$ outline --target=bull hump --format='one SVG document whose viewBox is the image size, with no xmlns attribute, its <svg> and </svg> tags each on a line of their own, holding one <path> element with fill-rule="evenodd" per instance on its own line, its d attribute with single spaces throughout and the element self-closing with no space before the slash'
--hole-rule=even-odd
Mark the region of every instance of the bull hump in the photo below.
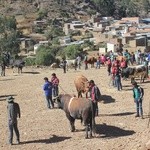
<svg viewBox="0 0 150 150">
<path fill-rule="evenodd" d="M 68 108 L 68 109 L 70 113 L 71 104 L 73 100 L 75 97 L 72 97 L 69 101 Z"/>
</svg>

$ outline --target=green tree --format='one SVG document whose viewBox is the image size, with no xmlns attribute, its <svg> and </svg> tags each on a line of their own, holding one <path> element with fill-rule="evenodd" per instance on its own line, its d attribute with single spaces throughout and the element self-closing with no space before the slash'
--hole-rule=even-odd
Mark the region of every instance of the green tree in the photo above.
<svg viewBox="0 0 150 150">
<path fill-rule="evenodd" d="M 64 32 L 63 32 L 62 28 L 57 27 L 53 26 L 51 29 L 45 32 L 45 35 L 47 38 L 48 39 L 54 40 L 52 39 L 55 38 L 59 36 L 64 36 Z"/>
<path fill-rule="evenodd" d="M 39 65 L 43 65 L 48 66 L 54 62 L 55 60 L 55 56 L 53 52 L 52 54 L 52 49 L 50 47 L 40 46 L 37 51 L 36 58 L 36 64 Z"/>
<path fill-rule="evenodd" d="M 97 9 L 97 11 L 98 11 L 102 14 L 106 16 L 111 16 L 109 15 L 113 16 L 115 9 L 115 4 L 114 6 L 115 2 L 114 4 L 115 0 L 91 0 L 95 5 Z"/>
<path fill-rule="evenodd" d="M 66 57 L 70 59 L 75 59 L 79 53 L 80 54 L 82 51 L 81 46 L 79 45 L 70 45 L 68 46 L 64 49 Z"/>
<path fill-rule="evenodd" d="M 142 0 L 143 5 L 145 10 L 147 14 L 150 12 L 150 0 Z"/>
<path fill-rule="evenodd" d="M 16 31 L 16 21 L 15 17 L 8 17 L 0 16 L 0 51 L 1 53 L 6 51 L 11 53 L 12 54 L 16 54 L 18 53 L 20 49 L 19 48 L 19 43 L 18 39 L 20 36 L 20 32 Z"/>
</svg>

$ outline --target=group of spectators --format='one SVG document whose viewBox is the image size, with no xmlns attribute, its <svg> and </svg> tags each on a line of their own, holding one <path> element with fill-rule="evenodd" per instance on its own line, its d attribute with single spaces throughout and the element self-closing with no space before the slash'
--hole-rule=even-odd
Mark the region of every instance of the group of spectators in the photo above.
<svg viewBox="0 0 150 150">
<path fill-rule="evenodd" d="M 47 107 L 50 109 L 50 108 L 54 108 L 54 105 L 53 98 L 57 97 L 59 93 L 59 86 L 58 88 L 59 84 L 59 80 L 55 73 L 52 73 L 51 81 L 49 81 L 49 80 L 46 76 L 44 79 L 45 82 L 43 88 L 45 95 Z"/>
</svg>

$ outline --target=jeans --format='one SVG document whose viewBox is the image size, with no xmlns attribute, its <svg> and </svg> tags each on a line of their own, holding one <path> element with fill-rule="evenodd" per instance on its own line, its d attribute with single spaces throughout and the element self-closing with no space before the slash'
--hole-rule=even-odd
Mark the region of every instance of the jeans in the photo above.
<svg viewBox="0 0 150 150">
<path fill-rule="evenodd" d="M 59 90 L 58 91 L 58 86 L 53 86 L 53 97 L 54 97 L 58 96 Z"/>
<path fill-rule="evenodd" d="M 119 76 L 115 76 L 115 80 L 118 92 L 120 90 L 122 90 L 121 77 Z"/>
<path fill-rule="evenodd" d="M 100 69 L 100 61 L 97 61 L 96 64 L 96 70 L 97 68 Z"/>
<path fill-rule="evenodd" d="M 53 109 L 54 105 L 54 104 L 52 100 L 52 96 L 46 96 L 46 103 L 48 108 L 51 108 L 51 104 Z"/>
<path fill-rule="evenodd" d="M 95 116 L 98 116 L 98 111 L 99 111 L 98 107 L 98 103 L 96 102 L 92 102 L 93 104 L 93 108 Z"/>
<path fill-rule="evenodd" d="M 108 75 L 111 75 L 111 66 L 109 64 L 107 70 L 108 71 Z"/>
<path fill-rule="evenodd" d="M 66 66 L 63 66 L 63 70 L 65 74 L 66 72 Z"/>
<path fill-rule="evenodd" d="M 8 122 L 9 130 L 9 142 L 11 145 L 13 138 L 13 129 L 15 132 L 17 141 L 21 140 L 20 139 L 20 136 L 17 124 L 17 120 L 14 122 L 13 123 L 10 119 Z"/>
<path fill-rule="evenodd" d="M 85 61 L 85 70 L 89 69 L 88 68 L 88 65 Z"/>
<path fill-rule="evenodd" d="M 139 117 L 139 113 L 142 117 L 143 115 L 143 111 L 142 104 L 142 100 L 135 99 L 136 107 L 137 114 Z"/>
</svg>

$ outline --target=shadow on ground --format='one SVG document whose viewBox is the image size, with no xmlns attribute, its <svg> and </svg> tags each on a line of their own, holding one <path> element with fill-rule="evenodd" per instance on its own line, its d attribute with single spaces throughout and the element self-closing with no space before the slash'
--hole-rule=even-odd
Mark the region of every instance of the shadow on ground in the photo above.
<svg viewBox="0 0 150 150">
<path fill-rule="evenodd" d="M 11 94 L 9 95 L 0 95 L 0 101 L 4 101 L 10 96 L 18 96 L 15 94 Z"/>
<path fill-rule="evenodd" d="M 114 103 L 115 101 L 115 99 L 108 95 L 102 95 L 101 98 L 101 102 L 102 100 L 104 104 L 109 103 Z"/>
<path fill-rule="evenodd" d="M 16 79 L 4 79 L 0 80 L 1 81 L 5 81 L 14 80 Z"/>
<path fill-rule="evenodd" d="M 125 130 L 118 127 L 105 124 L 101 124 L 103 125 L 96 125 L 96 131 L 98 135 L 99 133 L 101 139 L 102 138 L 115 138 L 120 137 L 127 136 L 135 134 L 135 131 L 131 130 Z"/>
<path fill-rule="evenodd" d="M 99 116 L 126 116 L 135 114 L 135 112 L 124 112 L 122 113 L 110 114 L 102 114 Z"/>
<path fill-rule="evenodd" d="M 36 143 L 43 143 L 47 144 L 54 143 L 62 142 L 63 141 L 71 138 L 72 137 L 67 137 L 61 136 L 51 135 L 53 136 L 48 139 L 40 139 L 36 140 L 28 141 L 21 142 L 21 144 L 25 144 Z"/>
<path fill-rule="evenodd" d="M 32 71 L 34 72 L 23 72 L 23 74 L 40 74 L 40 72 L 36 72 Z"/>
<path fill-rule="evenodd" d="M 150 83 L 150 80 L 147 80 L 141 83 L 138 84 L 141 84 Z"/>
</svg>

